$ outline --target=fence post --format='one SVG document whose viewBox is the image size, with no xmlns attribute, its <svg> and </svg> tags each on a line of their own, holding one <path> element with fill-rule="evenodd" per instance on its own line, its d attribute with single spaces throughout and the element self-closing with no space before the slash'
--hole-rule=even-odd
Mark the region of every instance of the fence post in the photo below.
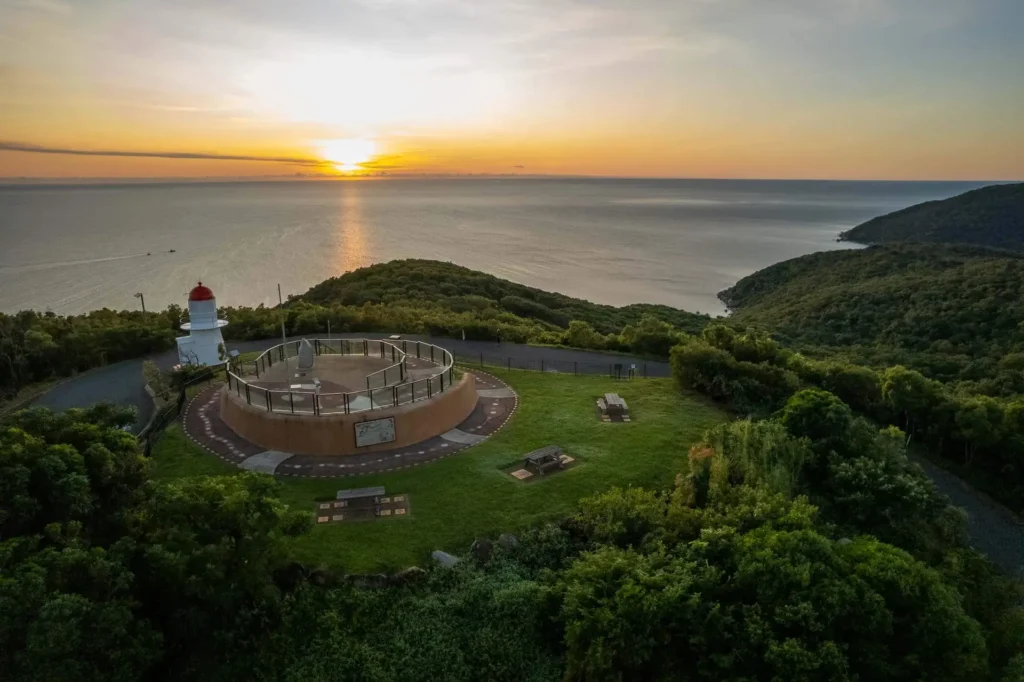
<svg viewBox="0 0 1024 682">
<path fill-rule="evenodd" d="M 293 394 L 290 390 L 289 392 L 290 406 L 291 412 L 293 415 L 295 411 Z"/>
<path fill-rule="evenodd" d="M 439 374 L 439 378 L 440 392 L 444 392 L 444 373 Z"/>
<path fill-rule="evenodd" d="M 257 378 L 260 378 L 260 362 L 256 362 L 255 365 L 256 374 Z"/>
<path fill-rule="evenodd" d="M 314 396 L 313 407 L 314 415 L 319 415 L 320 413 L 319 397 L 320 397 L 318 393 L 314 393 L 313 396 Z"/>
<path fill-rule="evenodd" d="M 541 370 L 539 371 L 544 372 L 545 370 L 544 358 L 541 358 L 540 364 Z"/>
<path fill-rule="evenodd" d="M 393 385 L 393 406 L 397 407 L 399 403 L 398 402 L 398 385 L 396 384 L 397 385 Z"/>
<path fill-rule="evenodd" d="M 643 368 L 643 378 L 647 379 L 647 365 L 648 364 L 644 363 Z"/>
<path fill-rule="evenodd" d="M 512 368 L 511 361 L 511 356 L 508 356 L 507 358 L 508 368 L 509 372 Z"/>
<path fill-rule="evenodd" d="M 343 395 L 343 410 L 345 414 L 349 414 L 350 410 L 349 403 L 349 395 L 346 391 Z"/>
<path fill-rule="evenodd" d="M 246 400 L 248 405 L 251 405 L 251 400 L 249 383 L 245 385 Z"/>
<path fill-rule="evenodd" d="M 480 366 L 482 367 L 484 366 L 483 355 L 481 351 L 480 356 Z"/>
<path fill-rule="evenodd" d="M 432 343 L 430 346 L 430 358 L 431 362 L 435 362 L 434 355 L 434 349 L 435 347 Z"/>
<path fill-rule="evenodd" d="M 577 375 L 578 375 L 578 362 L 576 361 L 574 361 L 574 376 Z"/>
<path fill-rule="evenodd" d="M 267 406 L 268 412 L 273 412 L 271 392 L 269 390 L 265 390 L 265 395 Z"/>
<path fill-rule="evenodd" d="M 421 359 L 421 342 L 417 341 L 416 342 L 416 355 L 417 359 Z"/>
</svg>

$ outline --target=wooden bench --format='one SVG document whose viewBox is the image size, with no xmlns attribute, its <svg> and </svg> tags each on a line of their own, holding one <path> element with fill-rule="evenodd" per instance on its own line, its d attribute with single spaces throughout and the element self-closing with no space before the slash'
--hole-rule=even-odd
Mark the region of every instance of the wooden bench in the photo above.
<svg viewBox="0 0 1024 682">
<path fill-rule="evenodd" d="M 524 460 L 524 467 L 528 470 L 532 467 L 538 474 L 542 475 L 547 471 L 555 468 L 560 469 L 563 467 L 562 456 L 562 450 L 559 446 L 550 445 L 531 452 L 525 455 Z"/>
<path fill-rule="evenodd" d="M 379 497 L 385 495 L 385 487 L 381 486 L 373 487 L 353 489 L 338 490 L 336 496 L 336 500 L 347 500 L 372 497 Z"/>
</svg>

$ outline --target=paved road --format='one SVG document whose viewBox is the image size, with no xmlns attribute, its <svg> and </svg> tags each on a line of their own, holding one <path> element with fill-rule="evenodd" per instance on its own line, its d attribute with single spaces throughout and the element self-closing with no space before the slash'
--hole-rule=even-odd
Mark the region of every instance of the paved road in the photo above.
<svg viewBox="0 0 1024 682">
<path fill-rule="evenodd" d="M 646 369 L 648 376 L 670 377 L 669 363 L 589 351 L 537 347 L 515 344 L 403 335 L 404 339 L 427 341 L 447 348 L 461 360 L 469 362 L 479 361 L 481 354 L 486 363 L 493 364 L 500 358 L 514 357 L 513 367 L 539 370 L 542 357 L 546 371 L 593 373 L 604 373 L 615 363 L 636 364 L 639 376 Z M 920 461 L 927 474 L 954 503 L 967 511 L 972 544 L 1011 574 L 1024 575 L 1024 527 L 993 502 L 968 486 L 957 477 L 926 461 Z M 57 410 L 86 406 L 103 401 L 134 405 L 138 412 L 136 432 L 147 422 L 152 412 L 152 402 L 145 391 L 141 371 L 142 360 L 132 360 L 91 371 L 55 387 L 38 399 L 37 403 Z M 278 343 L 277 339 L 255 341 L 229 342 L 227 347 L 244 352 L 265 349 Z M 177 362 L 176 354 L 172 351 L 152 358 L 160 367 L 168 368 Z M 386 338 L 387 335 L 364 334 L 360 335 L 337 335 L 336 338 Z"/>
<path fill-rule="evenodd" d="M 99 402 L 112 402 L 117 404 L 134 406 L 137 411 L 136 423 L 133 431 L 137 433 L 149 420 L 153 411 L 153 402 L 146 392 L 141 370 L 143 360 L 136 359 L 118 363 L 86 372 L 77 377 L 61 383 L 35 400 L 33 404 L 59 411 L 75 407 L 87 407 Z"/>
<path fill-rule="evenodd" d="M 966 510 L 968 515 L 968 532 L 974 547 L 988 556 L 1008 573 L 1024 578 L 1024 526 L 1018 523 L 1009 512 L 972 488 L 960 478 L 923 458 L 915 457 L 914 461 L 918 463 L 941 491 L 949 497 L 953 504 Z"/>
</svg>

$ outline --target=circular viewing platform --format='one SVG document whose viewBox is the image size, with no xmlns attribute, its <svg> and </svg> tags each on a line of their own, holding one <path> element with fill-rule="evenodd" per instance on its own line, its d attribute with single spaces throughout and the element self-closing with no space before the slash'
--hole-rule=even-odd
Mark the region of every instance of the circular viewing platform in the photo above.
<svg viewBox="0 0 1024 682">
<path fill-rule="evenodd" d="M 227 373 L 227 383 L 221 395 L 220 418 L 238 435 L 269 450 L 314 455 L 348 455 L 411 445 L 445 433 L 459 424 L 472 412 L 478 400 L 473 375 L 457 375 L 452 354 L 439 346 L 415 341 L 389 341 L 358 339 L 318 339 L 288 342 L 270 348 L 253 361 L 233 362 Z"/>
</svg>

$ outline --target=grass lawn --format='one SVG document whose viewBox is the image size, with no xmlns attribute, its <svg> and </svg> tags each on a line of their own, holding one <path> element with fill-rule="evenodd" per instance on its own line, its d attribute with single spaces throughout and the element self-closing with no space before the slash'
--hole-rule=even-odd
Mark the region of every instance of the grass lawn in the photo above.
<svg viewBox="0 0 1024 682">
<path fill-rule="evenodd" d="M 604 377 L 559 375 L 551 373 L 492 371 L 519 392 L 520 404 L 512 420 L 490 440 L 451 457 L 400 472 L 335 479 L 282 479 L 281 498 L 294 507 L 313 512 L 316 499 L 333 499 L 337 489 L 384 485 L 389 493 L 410 495 L 410 517 L 318 526 L 294 544 L 297 558 L 305 563 L 338 566 L 353 572 L 389 570 L 427 561 L 430 550 L 464 551 L 475 536 L 492 537 L 571 512 L 579 498 L 617 486 L 665 487 L 671 483 L 690 447 L 710 427 L 728 418 L 724 412 L 696 394 L 681 394 L 670 379 L 654 379 L 617 382 Z M 177 424 L 170 427 L 153 451 L 155 477 L 168 479 L 188 475 L 234 473 L 238 470 L 207 453 L 191 442 Z M 517 481 L 503 471 L 532 449 L 555 443 L 582 463 L 566 471 L 527 483 Z M 594 414 L 594 400 L 608 390 L 618 392 L 630 404 L 632 423 L 601 423 Z"/>
</svg>

